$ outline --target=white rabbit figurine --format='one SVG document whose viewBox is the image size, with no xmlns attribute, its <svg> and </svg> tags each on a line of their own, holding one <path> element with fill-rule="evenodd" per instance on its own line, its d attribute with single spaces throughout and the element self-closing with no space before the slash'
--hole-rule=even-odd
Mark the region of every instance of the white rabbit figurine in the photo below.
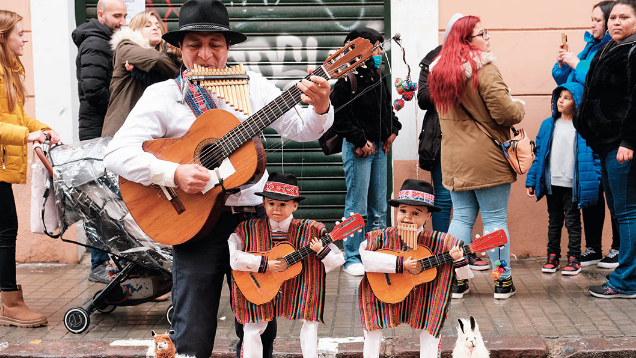
<svg viewBox="0 0 636 358">
<path fill-rule="evenodd" d="M 473 316 L 470 316 L 469 320 L 462 319 L 458 319 L 459 324 L 458 331 L 458 337 L 454 348 L 452 358 L 489 358 L 489 353 L 485 345 L 477 324 Z"/>
</svg>

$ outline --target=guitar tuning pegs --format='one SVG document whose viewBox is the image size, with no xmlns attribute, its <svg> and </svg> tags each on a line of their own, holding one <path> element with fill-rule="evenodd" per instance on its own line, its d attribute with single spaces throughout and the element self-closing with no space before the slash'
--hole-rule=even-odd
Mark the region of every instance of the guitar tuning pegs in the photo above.
<svg viewBox="0 0 636 358">
<path fill-rule="evenodd" d="M 479 239 L 477 238 L 480 238 L 480 235 L 478 234 L 476 234 L 475 237 L 475 238 Z"/>
<path fill-rule="evenodd" d="M 346 236 L 343 240 L 345 243 L 347 241 L 347 237 Z"/>
<path fill-rule="evenodd" d="M 484 252 L 481 253 L 482 256 L 486 256 L 486 253 Z"/>
<path fill-rule="evenodd" d="M 499 227 L 494 227 L 493 230 L 494 231 L 500 230 L 497 228 Z"/>
<path fill-rule="evenodd" d="M 359 229 L 358 232 L 361 233 L 362 231 L 362 229 Z"/>
<path fill-rule="evenodd" d="M 495 249 L 493 249 L 490 251 L 494 253 L 495 251 Z"/>
<path fill-rule="evenodd" d="M 488 235 L 489 233 L 489 231 L 484 231 L 484 235 Z"/>
<path fill-rule="evenodd" d="M 340 221 L 336 221 L 335 223 L 336 225 L 340 225 L 341 222 Z"/>
<path fill-rule="evenodd" d="M 341 220 L 344 221 L 347 219 L 344 217 L 342 217 Z"/>
<path fill-rule="evenodd" d="M 354 212 L 350 212 L 350 216 L 352 216 L 356 214 Z"/>
<path fill-rule="evenodd" d="M 363 63 L 361 66 L 363 68 L 367 68 L 366 64 Z"/>
<path fill-rule="evenodd" d="M 352 234 L 348 236 L 352 237 L 355 236 L 353 235 L 355 234 Z"/>
</svg>

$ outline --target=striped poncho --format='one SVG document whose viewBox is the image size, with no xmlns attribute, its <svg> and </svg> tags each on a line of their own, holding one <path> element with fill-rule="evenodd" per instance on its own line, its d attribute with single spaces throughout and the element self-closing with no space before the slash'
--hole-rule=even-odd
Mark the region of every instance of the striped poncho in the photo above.
<svg viewBox="0 0 636 358">
<path fill-rule="evenodd" d="M 367 331 L 386 328 L 393 328 L 405 322 L 415 329 L 423 329 L 437 338 L 440 334 L 450 301 L 450 293 L 453 270 L 452 262 L 438 267 L 437 277 L 433 281 L 416 286 L 402 302 L 391 304 L 379 301 L 374 294 L 365 274 L 359 286 L 359 305 L 361 313 L 363 329 Z M 404 248 L 396 227 L 391 227 L 386 229 L 372 231 L 366 234 L 367 244 L 367 250 L 374 251 L 386 249 L 400 251 Z M 460 241 L 447 233 L 432 231 L 422 231 L 418 238 L 418 244 L 427 248 L 434 254 L 447 252 Z"/>
<path fill-rule="evenodd" d="M 245 298 L 232 278 L 231 285 L 231 303 L 234 314 L 239 323 L 253 323 L 272 320 L 277 316 L 282 316 L 291 320 L 298 319 L 323 322 L 324 301 L 325 293 L 325 270 L 321 261 L 313 254 L 302 260 L 303 269 L 299 275 L 283 283 L 279 293 L 273 301 L 260 305 L 256 305 L 250 302 Z M 242 245 L 240 249 L 245 252 L 262 252 L 271 250 L 278 243 L 284 241 L 289 243 L 297 249 L 309 244 L 314 237 L 320 237 L 326 233 L 324 225 L 316 221 L 310 220 L 292 220 L 286 238 L 281 241 L 275 240 L 272 236 L 268 218 L 244 221 L 237 227 L 234 233 L 238 235 L 241 240 Z"/>
</svg>

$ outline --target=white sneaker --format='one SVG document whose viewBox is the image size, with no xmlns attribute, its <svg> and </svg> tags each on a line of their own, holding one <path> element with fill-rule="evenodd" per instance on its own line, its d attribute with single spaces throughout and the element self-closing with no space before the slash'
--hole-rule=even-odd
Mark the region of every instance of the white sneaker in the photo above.
<svg viewBox="0 0 636 358">
<path fill-rule="evenodd" d="M 365 272 L 363 264 L 359 263 L 354 263 L 344 268 L 344 271 L 348 274 L 354 276 L 363 276 Z"/>
</svg>

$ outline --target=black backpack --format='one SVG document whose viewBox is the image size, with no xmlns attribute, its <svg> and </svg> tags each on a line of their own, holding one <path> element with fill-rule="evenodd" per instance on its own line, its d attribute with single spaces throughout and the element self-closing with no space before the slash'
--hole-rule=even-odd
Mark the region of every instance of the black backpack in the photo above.
<svg viewBox="0 0 636 358">
<path fill-rule="evenodd" d="M 441 140 L 441 131 L 438 114 L 434 108 L 428 108 L 422 123 L 422 129 L 419 136 L 418 152 L 419 156 L 419 166 L 424 170 L 430 171 L 434 161 L 440 156 Z M 418 91 L 428 91 L 427 81 L 429 72 L 429 66 L 442 47 L 438 47 L 427 55 L 420 63 L 421 73 L 418 87 Z M 431 105 L 428 101 L 426 107 Z"/>
<path fill-rule="evenodd" d="M 340 153 L 342 150 L 343 137 L 337 134 L 335 130 L 333 124 L 318 140 L 324 154 L 328 155 Z M 352 95 L 355 96 L 357 89 L 357 80 L 355 74 L 351 72 L 347 72 L 347 76 L 350 83 L 351 91 Z"/>
</svg>

